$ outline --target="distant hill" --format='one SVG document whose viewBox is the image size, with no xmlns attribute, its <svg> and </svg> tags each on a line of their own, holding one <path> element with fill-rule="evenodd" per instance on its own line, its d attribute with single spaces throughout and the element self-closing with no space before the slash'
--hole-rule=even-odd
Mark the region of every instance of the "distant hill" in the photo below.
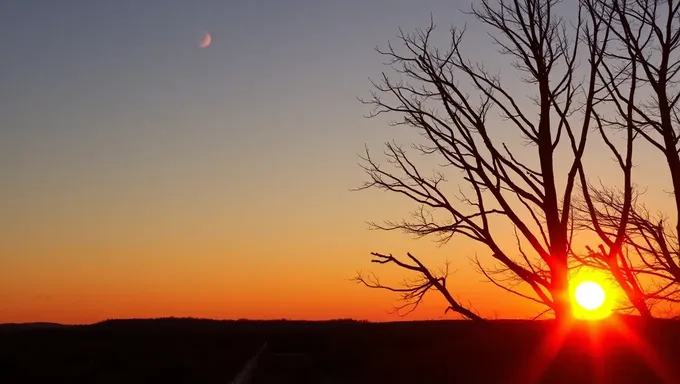
<svg viewBox="0 0 680 384">
<path fill-rule="evenodd" d="M 15 330 L 44 329 L 81 328 L 114 328 L 159 327 L 163 328 L 190 327 L 196 326 L 210 328 L 235 325 L 240 326 L 248 325 L 266 327 L 280 325 L 285 327 L 311 325 L 328 326 L 346 324 L 419 324 L 469 323 L 468 320 L 447 319 L 433 320 L 401 320 L 379 323 L 375 323 L 365 320 L 346 319 L 312 320 L 271 319 L 267 320 L 249 319 L 227 319 L 221 320 L 204 318 L 182 317 L 165 317 L 163 318 L 145 318 L 109 319 L 89 325 L 70 325 L 48 322 L 16 323 L 0 323 L 0 331 Z M 509 319 L 498 319 L 488 321 L 495 324 L 515 324 L 528 323 L 532 324 L 551 323 L 551 319 L 539 320 Z M 643 321 L 639 316 L 629 315 L 614 315 L 608 320 L 603 320 L 607 322 L 617 318 L 628 323 L 634 323 Z M 654 319 L 653 322 L 675 322 L 678 320 L 662 319 Z"/>
<path fill-rule="evenodd" d="M 33 323 L 0 323 L 0 332 L 7 331 L 33 330 L 40 329 L 55 329 L 70 328 L 77 327 L 74 325 L 65 325 L 56 323 L 44 322 L 35 322 Z"/>
<path fill-rule="evenodd" d="M 58 330 L 62 329 L 105 330 L 127 330 L 159 332 L 176 331 L 210 332 L 214 331 L 231 330 L 247 331 L 309 329 L 327 329 L 339 326 L 376 326 L 380 324 L 387 326 L 403 326 L 432 324 L 434 326 L 445 326 L 445 324 L 464 324 L 468 322 L 468 326 L 477 326 L 466 320 L 457 320 L 451 319 L 410 321 L 406 320 L 380 323 L 375 323 L 364 320 L 338 319 L 317 321 L 280 319 L 276 320 L 254 320 L 248 319 L 222 320 L 195 318 L 166 317 L 168 318 L 153 318 L 111 319 L 88 325 L 69 325 L 47 322 L 19 323 L 0 323 L 0 332 L 10 332 L 32 330 Z M 650 322 L 644 321 L 639 316 L 623 315 L 617 315 L 604 320 L 603 323 L 620 320 L 630 325 L 669 323 L 677 324 L 678 320 L 660 319 L 655 319 Z M 520 326 L 525 323 L 531 327 L 551 324 L 553 320 L 527 320 L 500 319 L 487 322 L 499 326 Z M 589 322 L 578 322 L 585 324 Z"/>
<path fill-rule="evenodd" d="M 133 329 L 142 331 L 146 330 L 155 331 L 171 331 L 192 329 L 202 331 L 213 331 L 226 328 L 230 329 L 235 327 L 238 329 L 254 327 L 258 328 L 263 327 L 267 328 L 279 326 L 294 327 L 312 324 L 320 325 L 365 324 L 370 323 L 364 320 L 342 319 L 325 320 L 321 321 L 293 320 L 284 319 L 270 320 L 235 319 L 227 320 L 220 320 L 200 318 L 191 318 L 167 317 L 165 318 L 143 318 L 121 319 L 108 319 L 97 323 L 84 325 L 71 325 L 48 322 L 16 323 L 0 323 L 0 332 L 10 332 L 30 330 L 90 329 L 113 330 Z"/>
<path fill-rule="evenodd" d="M 153 323 L 204 323 L 202 324 L 215 323 L 225 324 L 234 323 L 268 323 L 272 324 L 281 323 L 296 323 L 300 324 L 319 323 L 369 323 L 365 320 L 343 319 L 319 320 L 301 320 L 279 319 L 260 320 L 256 319 L 227 319 L 221 320 L 204 318 L 182 317 L 166 317 L 162 318 L 142 318 L 120 319 L 109 319 L 92 325 L 132 324 Z"/>
</svg>

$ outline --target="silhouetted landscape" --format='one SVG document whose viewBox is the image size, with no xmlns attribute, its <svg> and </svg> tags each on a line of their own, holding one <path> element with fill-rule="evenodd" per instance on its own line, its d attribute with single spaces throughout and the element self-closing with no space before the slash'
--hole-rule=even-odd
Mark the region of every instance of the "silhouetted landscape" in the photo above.
<svg viewBox="0 0 680 384">
<path fill-rule="evenodd" d="M 561 344 L 553 321 L 520 321 L 504 320 L 481 323 L 465 321 L 428 321 L 373 323 L 344 320 L 316 322 L 296 321 L 222 321 L 194 319 L 112 320 L 86 326 L 60 326 L 52 324 L 0 325 L 0 383 L 60 382 L 79 383 L 200 383 L 231 382 L 263 345 L 267 345 L 257 363 L 251 383 L 526 383 L 535 382 L 558 383 L 661 383 L 677 376 L 673 373 L 680 350 L 680 323 L 669 320 L 641 321 L 637 318 L 616 317 L 603 322 L 575 324 L 566 334 L 560 349 L 549 346 Z M 649 348 L 642 347 L 634 340 L 645 340 Z"/>
<path fill-rule="evenodd" d="M 43 2 L 39 8 L 18 1 L 0 3 L 0 45 L 5 53 L 0 74 L 0 203 L 0 383 L 296 383 L 680 383 L 680 9 L 680 0 L 496 0 L 375 2 L 363 1 L 124 1 Z M 404 318 L 417 310 L 417 319 L 453 318 L 458 320 L 374 322 Z M 317 322 L 273 319 L 337 319 Z"/>
</svg>

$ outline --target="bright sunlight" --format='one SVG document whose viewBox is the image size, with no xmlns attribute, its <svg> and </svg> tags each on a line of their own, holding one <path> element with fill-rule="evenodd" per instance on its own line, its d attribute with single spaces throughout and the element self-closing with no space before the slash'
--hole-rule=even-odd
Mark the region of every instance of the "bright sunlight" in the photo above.
<svg viewBox="0 0 680 384">
<path fill-rule="evenodd" d="M 574 303 L 574 316 L 581 319 L 592 320 L 602 319 L 611 315 L 611 305 L 612 297 L 610 297 L 611 290 L 607 289 L 605 285 L 602 284 L 601 279 L 593 278 L 596 276 L 592 275 L 587 278 L 576 279 L 572 280 L 571 296 Z"/>
<path fill-rule="evenodd" d="M 588 310 L 595 310 L 601 307 L 605 300 L 605 291 L 598 283 L 591 281 L 586 281 L 579 284 L 576 288 L 574 298 L 578 305 Z"/>
</svg>

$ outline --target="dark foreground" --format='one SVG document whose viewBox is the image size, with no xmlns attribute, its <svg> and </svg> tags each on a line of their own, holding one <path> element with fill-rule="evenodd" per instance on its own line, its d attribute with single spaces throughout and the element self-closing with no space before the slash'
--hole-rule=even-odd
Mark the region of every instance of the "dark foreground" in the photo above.
<svg viewBox="0 0 680 384">
<path fill-rule="evenodd" d="M 459 321 L 381 323 L 366 323 L 347 321 L 317 322 L 265 322 L 176 319 L 111 321 L 87 326 L 62 327 L 42 325 L 32 327 L 0 325 L 0 383 L 230 383 L 265 343 L 265 347 L 257 363 L 251 383 L 530 383 L 680 383 L 676 368 L 680 352 L 680 321 L 658 321 L 645 324 L 634 318 L 609 320 L 599 324 L 577 324 L 568 329 L 560 329 L 551 322 L 503 321 L 481 324 Z"/>
</svg>

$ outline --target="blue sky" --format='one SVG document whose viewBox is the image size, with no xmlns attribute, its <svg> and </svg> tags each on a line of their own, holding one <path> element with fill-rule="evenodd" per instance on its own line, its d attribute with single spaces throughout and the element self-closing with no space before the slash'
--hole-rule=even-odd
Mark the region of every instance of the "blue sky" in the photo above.
<svg viewBox="0 0 680 384">
<path fill-rule="evenodd" d="M 322 191 L 327 187 L 331 194 L 343 193 L 361 179 L 355 159 L 366 141 L 385 139 L 369 128 L 382 126 L 361 118 L 368 111 L 355 99 L 369 92 L 368 77 L 380 75 L 382 60 L 372 49 L 394 37 L 400 25 L 406 29 L 425 24 L 431 12 L 457 17 L 455 2 L 344 2 L 286 1 L 263 1 L 82 1 L 58 2 L 16 1 L 0 5 L 0 46 L 4 58 L 0 75 L 0 173 L 11 187 L 3 191 L 4 201 L 12 201 L 13 210 L 35 205 L 38 200 L 53 207 L 67 206 L 67 200 L 80 196 L 84 211 L 101 202 L 92 196 L 142 204 L 192 186 L 192 190 L 173 198 L 183 199 L 202 195 L 217 183 L 223 187 L 222 205 L 241 200 L 256 202 L 267 197 L 265 180 L 279 184 L 279 193 L 294 195 L 296 186 L 313 178 Z M 195 44 L 205 30 L 213 35 L 213 44 L 205 50 Z M 36 216 L 23 211 L 14 213 L 24 219 Z"/>
</svg>

